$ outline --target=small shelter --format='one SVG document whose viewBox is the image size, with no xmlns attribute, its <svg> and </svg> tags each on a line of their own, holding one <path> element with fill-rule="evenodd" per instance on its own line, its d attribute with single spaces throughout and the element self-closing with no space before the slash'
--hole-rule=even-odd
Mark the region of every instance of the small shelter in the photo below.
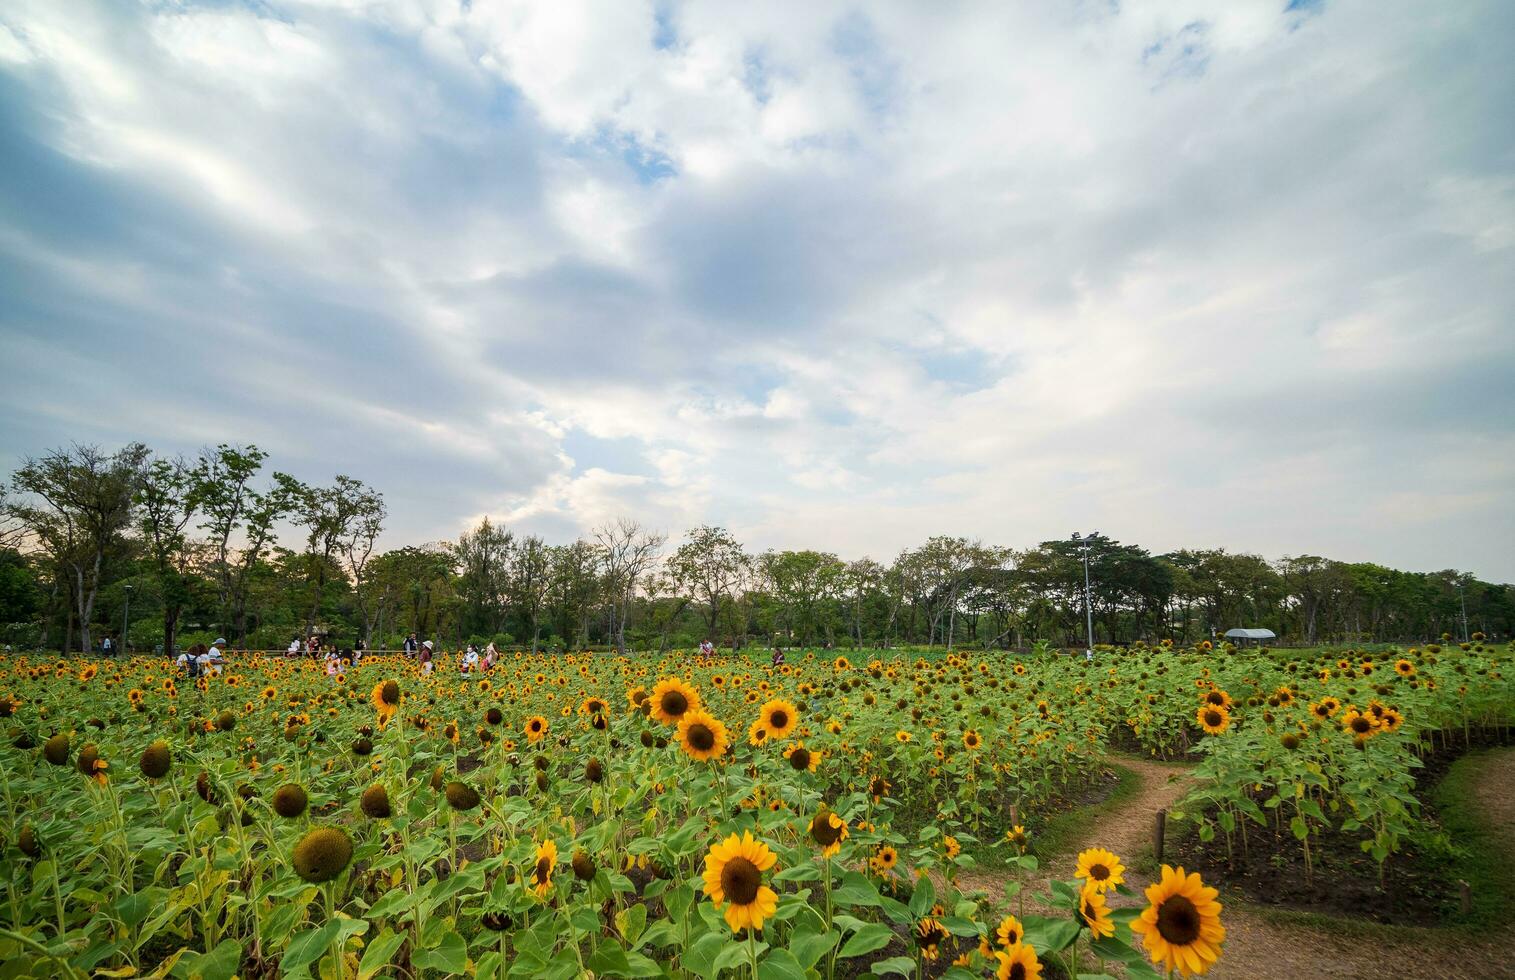
<svg viewBox="0 0 1515 980">
<path fill-rule="evenodd" d="M 1224 635 L 1229 640 L 1243 644 L 1249 641 L 1259 643 L 1276 639 L 1276 634 L 1271 630 L 1264 628 L 1234 628 L 1227 631 Z"/>
</svg>

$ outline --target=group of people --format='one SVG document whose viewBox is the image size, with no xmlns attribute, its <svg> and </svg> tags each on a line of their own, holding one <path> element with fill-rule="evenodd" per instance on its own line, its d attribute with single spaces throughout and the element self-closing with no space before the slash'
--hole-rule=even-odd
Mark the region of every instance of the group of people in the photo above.
<svg viewBox="0 0 1515 980">
<path fill-rule="evenodd" d="M 195 644 L 178 654 L 176 661 L 181 672 L 190 677 L 198 677 L 204 675 L 214 676 L 220 673 L 224 664 L 224 653 L 227 643 L 225 639 L 219 637 L 208 646 L 204 644 Z"/>
</svg>

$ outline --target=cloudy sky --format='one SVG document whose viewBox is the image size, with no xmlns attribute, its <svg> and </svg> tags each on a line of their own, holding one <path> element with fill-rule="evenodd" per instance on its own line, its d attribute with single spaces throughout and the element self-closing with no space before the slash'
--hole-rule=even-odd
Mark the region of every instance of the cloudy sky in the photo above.
<svg viewBox="0 0 1515 980">
<path fill-rule="evenodd" d="M 1156 549 L 1221 545 L 1271 556 L 1307 553 L 1515 580 L 1515 67 L 1515 3 L 1035 0 L 1005 4 L 728 4 L 347 0 L 213 2 L 8 0 L 0 9 L 0 467 L 62 443 L 143 441 L 172 453 L 224 441 L 260 444 L 276 466 L 311 481 L 347 472 L 387 494 L 393 544 L 450 537 L 485 512 L 558 541 L 619 513 L 670 531 L 721 522 L 754 547 L 811 546 L 884 558 L 937 532 L 1019 546 L 1089 528 Z"/>
</svg>

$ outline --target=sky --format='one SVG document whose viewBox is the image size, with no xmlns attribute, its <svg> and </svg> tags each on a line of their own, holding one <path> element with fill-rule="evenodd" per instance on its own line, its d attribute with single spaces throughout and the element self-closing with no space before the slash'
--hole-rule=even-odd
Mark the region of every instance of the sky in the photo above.
<svg viewBox="0 0 1515 980">
<path fill-rule="evenodd" d="M 1218 546 L 1275 557 L 1307 553 L 1515 582 L 1515 3 L 1303 0 L 688 4 L 669 2 L 6 0 L 0 27 L 0 470 L 70 441 L 188 453 L 219 442 L 258 444 L 276 467 L 316 483 L 344 472 L 386 494 L 391 545 L 451 538 L 483 515 L 559 542 L 622 514 L 678 536 L 700 522 L 726 525 L 752 549 L 806 547 L 884 559 L 939 533 L 1017 547 L 1093 529 L 1155 551 Z"/>
</svg>

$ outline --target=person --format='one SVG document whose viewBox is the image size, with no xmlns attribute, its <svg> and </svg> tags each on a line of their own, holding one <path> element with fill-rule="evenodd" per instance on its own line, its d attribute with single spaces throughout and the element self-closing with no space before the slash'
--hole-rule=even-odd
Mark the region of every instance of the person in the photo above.
<svg viewBox="0 0 1515 980">
<path fill-rule="evenodd" d="M 461 673 L 468 673 L 477 669 L 480 659 L 480 654 L 476 645 L 469 642 L 461 663 Z"/>
<path fill-rule="evenodd" d="M 289 645 L 286 651 L 286 657 L 291 658 L 298 657 L 301 649 L 301 645 L 298 635 L 292 637 Z"/>
<path fill-rule="evenodd" d="M 785 664 L 785 656 L 783 650 L 776 646 L 773 650 L 771 665 L 775 668 Z"/>
<path fill-rule="evenodd" d="M 499 653 L 493 641 L 490 641 L 486 648 L 483 658 L 482 666 L 485 671 L 491 671 L 499 659 Z"/>
<path fill-rule="evenodd" d="M 198 643 L 179 653 L 176 659 L 177 664 L 181 672 L 186 675 L 192 675 L 198 670 L 195 659 L 198 654 Z"/>
<path fill-rule="evenodd" d="M 432 640 L 426 640 L 421 645 L 419 655 L 422 671 L 428 674 L 432 672 L 433 668 L 432 662 L 434 645 Z"/>
<path fill-rule="evenodd" d="M 112 656 L 113 652 L 112 642 L 111 637 L 107 636 L 102 639 L 102 654 L 107 657 Z"/>
<path fill-rule="evenodd" d="M 416 656 L 420 645 L 415 632 L 411 632 L 405 639 L 403 643 L 403 652 L 406 657 Z"/>
<path fill-rule="evenodd" d="M 227 641 L 223 638 L 218 637 L 205 652 L 197 658 L 200 674 L 218 675 L 224 662 L 223 656 Z"/>
<path fill-rule="evenodd" d="M 700 652 L 702 656 L 707 657 L 713 656 L 714 652 L 714 646 L 712 642 L 708 637 L 700 644 Z"/>
<path fill-rule="evenodd" d="M 341 658 L 334 647 L 327 652 L 325 659 L 326 667 L 326 673 L 328 677 L 334 677 L 340 672 L 341 666 Z"/>
</svg>

